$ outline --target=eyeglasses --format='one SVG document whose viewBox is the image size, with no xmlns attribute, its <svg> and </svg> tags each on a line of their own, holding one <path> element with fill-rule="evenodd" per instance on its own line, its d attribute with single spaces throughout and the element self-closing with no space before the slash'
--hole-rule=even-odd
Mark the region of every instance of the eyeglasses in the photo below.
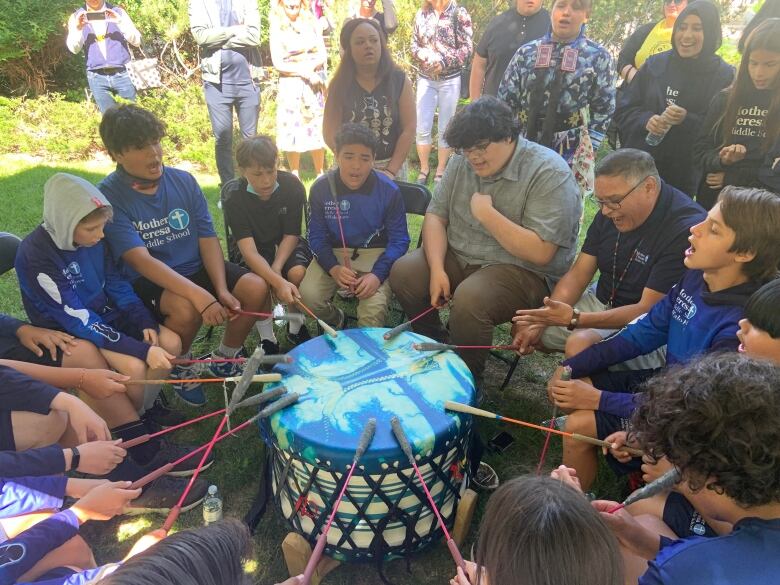
<svg viewBox="0 0 780 585">
<path fill-rule="evenodd" d="M 463 149 L 455 149 L 455 153 L 459 155 L 463 155 L 467 156 L 472 155 L 483 155 L 491 144 L 491 141 L 485 140 L 478 143 L 471 147 Z"/>
<path fill-rule="evenodd" d="M 664 4 L 667 5 L 671 4 L 680 5 L 688 1 L 686 0 L 664 0 Z"/>
<path fill-rule="evenodd" d="M 616 210 L 621 208 L 621 205 L 624 200 L 641 185 L 643 184 L 646 179 L 650 177 L 650 174 L 641 180 L 635 185 L 627 192 L 616 201 L 608 201 L 600 200 L 594 197 L 593 200 L 599 207 L 601 209 L 604 207 L 611 210 Z"/>
</svg>

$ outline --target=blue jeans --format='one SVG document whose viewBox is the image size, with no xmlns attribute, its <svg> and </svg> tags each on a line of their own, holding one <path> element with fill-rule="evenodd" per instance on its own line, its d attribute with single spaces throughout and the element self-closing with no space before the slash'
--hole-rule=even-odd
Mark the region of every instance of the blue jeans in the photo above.
<svg viewBox="0 0 780 585">
<path fill-rule="evenodd" d="M 131 101 L 135 101 L 136 97 L 136 90 L 131 81 L 127 71 L 123 71 L 107 75 L 99 72 L 87 70 L 87 81 L 97 106 L 101 113 L 105 113 L 107 109 L 115 105 L 114 94 Z"/>
<path fill-rule="evenodd" d="M 438 126 L 438 142 L 439 148 L 449 148 L 443 137 L 447 126 L 456 110 L 460 93 L 461 80 L 459 76 L 444 80 L 431 80 L 420 76 L 418 78 L 416 111 L 417 109 L 417 128 L 416 143 L 420 145 L 432 145 L 432 131 L 435 112 L 438 104 L 439 113 Z"/>
<path fill-rule="evenodd" d="M 220 180 L 223 185 L 234 178 L 233 153 L 232 149 L 233 131 L 233 110 L 235 109 L 243 139 L 254 136 L 256 132 L 259 109 L 259 91 L 253 84 L 233 85 L 204 82 L 205 97 L 215 140 L 215 157 Z"/>
</svg>

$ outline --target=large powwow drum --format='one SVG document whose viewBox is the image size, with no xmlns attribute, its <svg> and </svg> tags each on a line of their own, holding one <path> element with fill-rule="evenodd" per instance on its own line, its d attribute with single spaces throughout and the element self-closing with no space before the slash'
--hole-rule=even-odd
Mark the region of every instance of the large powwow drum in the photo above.
<svg viewBox="0 0 780 585">
<path fill-rule="evenodd" d="M 334 338 L 320 335 L 289 352 L 295 361 L 274 368 L 284 375 L 280 384 L 302 396 L 296 404 L 263 421 L 261 431 L 272 450 L 272 487 L 276 506 L 293 528 L 314 543 L 337 499 L 361 434 L 369 418 L 377 418 L 377 433 L 354 473 L 328 535 L 327 554 L 341 560 L 387 559 L 416 552 L 442 536 L 435 516 L 409 462 L 394 438 L 389 420 L 398 415 L 411 444 L 420 469 L 446 524 L 452 527 L 461 491 L 466 488 L 466 453 L 472 418 L 444 411 L 443 403 L 448 400 L 472 404 L 475 394 L 472 374 L 454 352 L 423 353 L 413 349 L 411 343 L 431 340 L 413 333 L 403 333 L 388 341 L 382 339 L 386 329 L 347 329 Z"/>
</svg>

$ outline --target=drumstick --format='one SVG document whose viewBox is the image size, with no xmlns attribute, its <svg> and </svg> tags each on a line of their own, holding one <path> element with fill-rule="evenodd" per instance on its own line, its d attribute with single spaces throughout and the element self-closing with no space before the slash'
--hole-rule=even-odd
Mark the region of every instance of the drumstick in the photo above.
<svg viewBox="0 0 780 585">
<path fill-rule="evenodd" d="M 539 462 L 536 471 L 536 476 L 540 475 L 542 467 L 543 467 L 549 445 L 553 433 L 547 433 L 541 453 Z M 568 366 L 564 366 L 561 374 L 560 379 L 564 381 L 570 381 L 572 372 L 571 368 Z M 557 416 L 557 405 L 553 401 L 553 406 L 552 413 L 549 425 L 549 428 L 553 428 L 555 424 L 555 420 Z"/>
<path fill-rule="evenodd" d="M 518 349 L 518 346 L 508 345 L 460 345 L 424 342 L 425 343 L 414 343 L 413 348 L 420 351 L 436 351 L 459 350 L 510 350 L 514 351 Z"/>
<path fill-rule="evenodd" d="M 630 494 L 622 503 L 606 511 L 611 514 L 616 512 L 621 509 L 638 501 L 649 498 L 668 490 L 681 481 L 681 475 L 677 468 L 673 468 L 668 471 L 656 479 Z"/>
<path fill-rule="evenodd" d="M 450 552 L 456 564 L 463 570 L 464 574 L 468 574 L 466 566 L 462 556 L 455 542 L 449 533 L 433 498 L 417 465 L 412 450 L 411 446 L 405 433 L 397 416 L 391 417 L 391 424 L 392 430 L 399 445 L 413 467 L 416 474 L 428 499 L 430 505 L 437 518 L 439 525 L 442 529 Z"/>
<path fill-rule="evenodd" d="M 244 357 L 240 357 L 238 358 L 215 358 L 193 359 L 175 358 L 169 362 L 174 365 L 185 364 L 208 363 L 244 363 L 248 358 Z M 293 357 L 286 354 L 280 354 L 278 355 L 264 355 L 260 364 L 267 365 L 282 363 L 293 363 Z"/>
<path fill-rule="evenodd" d="M 433 306 L 429 307 L 417 315 L 405 322 L 400 324 L 383 335 L 384 340 L 389 340 L 404 331 L 409 330 L 414 322 L 435 310 L 442 308 L 443 304 L 439 306 Z"/>
<path fill-rule="evenodd" d="M 542 431 L 547 433 L 551 433 L 599 446 L 611 449 L 615 446 L 609 442 L 577 433 L 571 433 L 544 426 L 538 425 L 524 421 L 510 418 L 464 404 L 447 400 L 444 404 L 445 409 L 488 418 L 499 420 Z M 643 451 L 625 446 L 621 446 L 618 450 L 627 452 L 633 456 L 643 456 Z"/>
<path fill-rule="evenodd" d="M 250 316 L 267 319 L 272 317 L 274 320 L 283 321 L 295 321 L 299 320 L 303 317 L 298 314 L 284 314 L 276 315 L 272 313 L 264 312 L 254 312 L 250 311 L 229 309 L 230 312 L 242 316 Z"/>
<path fill-rule="evenodd" d="M 287 387 L 281 386 L 269 391 L 261 393 L 243 400 L 233 405 L 233 411 L 240 408 L 259 405 L 279 398 L 287 393 Z"/>
<path fill-rule="evenodd" d="M 300 397 L 296 392 L 285 396 L 264 409 L 259 413 L 241 425 L 221 436 L 220 434 L 228 419 L 227 413 L 222 419 L 212 439 L 205 445 L 198 450 L 205 448 L 200 461 L 177 503 L 170 511 L 162 527 L 165 532 L 168 533 L 178 517 L 181 511 L 182 506 L 187 496 L 214 446 L 218 440 L 236 432 L 240 429 L 257 420 L 271 415 L 297 401 Z"/>
<path fill-rule="evenodd" d="M 351 265 L 350 261 L 344 233 L 343 228 L 342 220 L 340 212 L 338 199 L 336 193 L 333 193 L 335 204 L 335 208 L 337 221 L 339 229 L 341 242 L 342 243 L 343 257 L 344 266 L 352 271 Z"/>
<path fill-rule="evenodd" d="M 330 336 L 334 338 L 338 336 L 338 332 L 334 329 L 324 321 L 315 315 L 300 299 L 296 299 L 295 302 L 320 325 L 325 332 Z"/>
<path fill-rule="evenodd" d="M 131 379 L 120 383 L 125 385 L 142 384 L 163 384 L 186 383 L 219 383 L 230 382 L 235 383 L 240 381 L 241 376 L 233 376 L 235 377 L 214 378 L 174 379 Z M 281 374 L 275 373 L 261 374 L 252 376 L 251 382 L 275 382 L 281 380 Z"/>
<path fill-rule="evenodd" d="M 268 416 L 295 402 L 299 399 L 299 395 L 294 393 L 281 399 L 238 426 L 231 430 L 221 435 L 217 439 L 218 442 L 229 436 L 231 436 L 260 419 Z M 181 457 L 173 462 L 168 463 L 137 480 L 127 489 L 137 489 L 146 485 L 169 471 L 176 466 L 206 449 L 208 444 L 206 443 Z"/>
<path fill-rule="evenodd" d="M 249 386 L 254 380 L 255 376 L 254 374 L 260 366 L 262 358 L 264 357 L 264 351 L 261 345 L 258 345 L 253 352 L 247 361 L 243 372 L 232 394 L 229 402 L 226 406 L 227 410 L 226 416 L 229 417 L 233 409 L 233 405 L 241 401 Z M 277 381 L 281 379 L 281 374 L 275 374 L 279 377 Z"/>
<path fill-rule="evenodd" d="M 318 538 L 317 543 L 308 561 L 302 578 L 301 585 L 309 585 L 312 576 L 322 555 L 327 542 L 327 535 L 357 464 L 362 455 L 366 451 L 373 439 L 376 429 L 377 422 L 375 418 L 370 418 L 367 423 L 360 438 L 350 467 L 337 500 L 335 502 L 327 523 Z"/>
<path fill-rule="evenodd" d="M 179 429 L 196 423 L 201 421 L 225 413 L 225 408 L 217 411 L 204 415 L 164 429 L 151 434 L 147 433 L 126 441 L 121 442 L 117 446 L 123 449 L 128 449 L 143 443 L 151 439 L 159 436 Z"/>
</svg>

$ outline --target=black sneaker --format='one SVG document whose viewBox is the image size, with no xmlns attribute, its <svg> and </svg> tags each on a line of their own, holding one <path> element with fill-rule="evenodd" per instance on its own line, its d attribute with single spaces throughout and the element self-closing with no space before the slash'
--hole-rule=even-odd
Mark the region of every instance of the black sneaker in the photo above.
<svg viewBox="0 0 780 585">
<path fill-rule="evenodd" d="M 131 502 L 126 514 L 131 515 L 149 513 L 168 514 L 178 501 L 187 485 L 189 480 L 181 478 L 162 476 L 145 487 L 139 497 Z M 199 477 L 193 484 L 182 506 L 182 512 L 188 511 L 200 504 L 205 498 L 209 483 Z"/>
<path fill-rule="evenodd" d="M 163 429 L 171 427 L 185 422 L 186 418 L 182 413 L 176 410 L 172 409 L 164 394 L 161 391 L 151 408 L 147 409 L 142 418 L 147 425 L 151 424 L 155 428 Z"/>
<path fill-rule="evenodd" d="M 262 339 L 260 343 L 261 346 L 265 355 L 278 355 L 280 352 L 279 344 L 275 342 L 268 339 Z"/>
<path fill-rule="evenodd" d="M 294 347 L 303 343 L 311 339 L 311 337 L 307 327 L 304 324 L 300 329 L 298 333 L 294 334 L 287 331 L 287 337 L 291 345 Z"/>
<path fill-rule="evenodd" d="M 177 460 L 196 449 L 196 447 L 171 443 L 165 440 L 160 440 L 160 449 L 153 459 L 143 467 L 149 472 L 159 468 L 168 463 Z M 186 477 L 192 475 L 199 464 L 203 451 L 185 460 L 174 467 L 167 475 L 179 477 Z M 212 450 L 201 469 L 203 471 L 209 468 L 214 463 L 214 453 Z"/>
</svg>

